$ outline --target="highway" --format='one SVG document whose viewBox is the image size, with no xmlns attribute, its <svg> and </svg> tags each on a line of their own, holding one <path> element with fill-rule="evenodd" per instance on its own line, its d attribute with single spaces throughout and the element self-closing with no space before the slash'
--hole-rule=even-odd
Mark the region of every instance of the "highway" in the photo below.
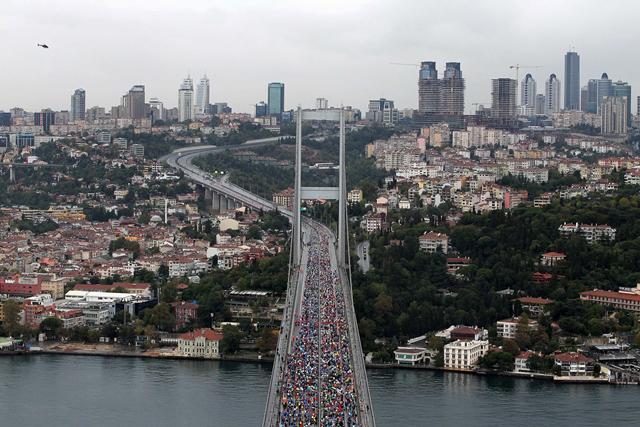
<svg viewBox="0 0 640 427">
<path fill-rule="evenodd" d="M 335 235 L 329 228 L 308 218 L 303 218 L 302 227 L 303 248 L 299 265 L 290 260 L 286 301 L 262 426 L 276 427 L 292 425 L 343 426 L 374 427 L 375 423 L 352 298 L 349 270 L 338 267 Z M 278 144 L 280 137 L 249 141 L 238 146 L 198 146 L 178 149 L 159 160 L 183 172 L 187 179 L 252 208 L 266 211 L 277 209 L 290 219 L 293 213 L 230 182 L 226 178 L 214 177 L 193 165 L 193 159 L 207 154 Z M 302 403 L 286 397 L 298 396 L 306 400 Z M 310 349 L 300 345 L 303 339 L 312 344 Z M 292 412 L 294 405 L 305 410 L 304 414 L 297 410 Z M 300 383 L 304 372 L 307 377 L 305 384 Z M 300 395 L 299 390 L 307 387 L 306 391 Z"/>
</svg>

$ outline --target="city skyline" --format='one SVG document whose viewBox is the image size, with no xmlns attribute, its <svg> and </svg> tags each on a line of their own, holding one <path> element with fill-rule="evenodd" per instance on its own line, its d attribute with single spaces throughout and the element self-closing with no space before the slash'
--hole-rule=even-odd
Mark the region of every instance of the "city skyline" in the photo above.
<svg viewBox="0 0 640 427">
<path fill-rule="evenodd" d="M 56 20 L 47 19 L 46 8 L 28 7 L 11 0 L 5 6 L 8 11 L 0 19 L 6 32 L 17 40 L 6 49 L 8 62 L 20 59 L 22 66 L 8 69 L 0 87 L 3 98 L 0 109 L 6 110 L 18 105 L 34 112 L 49 107 L 55 110 L 68 109 L 68 95 L 81 86 L 86 90 L 86 107 L 118 105 L 118 94 L 135 84 L 145 84 L 148 97 L 157 97 L 169 108 L 177 106 L 176 85 L 190 72 L 199 75 L 206 71 L 216 89 L 211 102 L 225 101 L 237 112 L 251 112 L 256 102 L 266 101 L 264 87 L 268 82 L 281 81 L 288 87 L 285 109 L 313 105 L 317 97 L 326 97 L 334 105 L 352 105 L 364 111 L 369 100 L 382 97 L 393 100 L 398 108 L 417 108 L 416 85 L 417 68 L 394 66 L 391 62 L 419 63 L 423 61 L 460 62 L 466 83 L 465 113 L 472 112 L 474 103 L 489 103 L 492 78 L 516 78 L 515 71 L 508 66 L 518 63 L 541 65 L 540 69 L 528 70 L 539 83 L 554 72 L 563 81 L 565 52 L 574 50 L 580 54 L 580 87 L 605 72 L 615 81 L 622 80 L 635 87 L 634 61 L 620 49 L 635 40 L 637 31 L 631 21 L 635 4 L 624 4 L 630 13 L 624 14 L 615 24 L 615 30 L 625 25 L 627 32 L 614 31 L 613 23 L 601 22 L 590 2 L 582 2 L 580 23 L 567 20 L 578 3 L 569 1 L 556 6 L 556 13 L 543 22 L 522 20 L 524 16 L 544 9 L 545 2 L 528 5 L 499 2 L 431 7 L 412 1 L 406 9 L 387 4 L 370 4 L 365 10 L 357 3 L 344 8 L 339 15 L 330 8 L 318 9 L 315 4 L 281 2 L 265 5 L 258 2 L 224 3 L 212 7 L 203 1 L 177 5 L 166 2 L 151 11 L 141 3 L 111 2 L 109 6 L 70 1 L 59 5 Z M 213 45 L 199 41 L 210 39 L 210 26 L 196 24 L 211 20 L 218 33 L 229 39 L 229 43 Z M 597 24 L 600 31 L 612 30 L 606 44 L 593 32 L 589 23 Z M 178 30 L 171 24 L 176 18 L 194 19 L 194 24 Z M 372 34 L 366 22 L 386 22 L 386 30 Z M 148 12 L 149 19 L 131 26 L 135 15 Z M 421 24 L 420 16 L 428 16 L 439 24 L 435 26 Z M 18 87 L 32 84 L 34 90 L 26 94 Z M 39 42 L 49 43 L 50 49 L 35 49 Z M 317 35 L 318 28 L 331 33 L 331 37 Z M 88 33 L 91 37 L 77 38 L 77 31 Z M 481 23 L 475 17 L 482 11 L 484 17 Z M 212 55 L 201 55 L 206 46 Z M 454 36 L 441 37 L 443 30 Z M 485 13 L 492 10 L 500 10 L 500 14 Z"/>
</svg>

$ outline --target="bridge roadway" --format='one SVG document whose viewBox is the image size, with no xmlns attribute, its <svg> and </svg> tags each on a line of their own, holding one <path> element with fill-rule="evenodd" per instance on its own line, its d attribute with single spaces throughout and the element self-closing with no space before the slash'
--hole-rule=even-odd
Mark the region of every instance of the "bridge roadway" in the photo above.
<svg viewBox="0 0 640 427">
<path fill-rule="evenodd" d="M 304 242 L 300 267 L 290 263 L 289 280 L 284 312 L 263 422 L 263 427 L 278 427 L 290 425 L 308 425 L 303 423 L 290 423 L 282 419 L 283 403 L 282 391 L 287 377 L 287 363 L 294 350 L 295 341 L 302 325 L 299 320 L 302 309 L 305 286 L 306 273 L 308 269 L 309 251 L 315 239 L 322 237 L 328 241 L 330 271 L 337 280 L 333 293 L 344 302 L 340 317 L 324 321 L 347 324 L 342 333 L 347 334 L 348 348 L 342 350 L 348 351 L 346 370 L 351 370 L 356 414 L 352 417 L 351 424 L 347 424 L 346 419 L 323 419 L 322 404 L 317 407 L 317 422 L 311 425 L 326 426 L 332 425 L 374 427 L 375 422 L 370 397 L 351 291 L 350 275 L 346 269 L 338 267 L 335 237 L 328 227 L 305 217 L 302 222 L 302 233 Z M 190 179 L 203 187 L 211 189 L 254 209 L 271 210 L 276 209 L 276 205 L 272 202 L 255 195 L 223 178 L 214 177 L 193 165 L 193 160 L 199 156 L 231 150 L 238 150 L 278 143 L 281 137 L 275 137 L 249 141 L 241 145 L 228 147 L 206 146 L 198 146 L 179 149 L 160 159 L 170 166 L 180 170 Z M 316 354 L 318 367 L 323 357 L 331 356 L 331 352 L 322 348 L 321 335 L 328 333 L 317 331 L 318 347 Z M 322 383 L 323 375 L 318 375 L 316 386 L 319 401 L 323 401 L 320 393 L 328 387 Z M 286 216 L 292 218 L 292 212 L 277 207 Z M 311 362 L 311 358 L 304 358 L 305 362 Z M 296 372 L 291 372 L 292 377 L 296 377 Z M 334 383 L 333 387 L 341 385 Z"/>
</svg>

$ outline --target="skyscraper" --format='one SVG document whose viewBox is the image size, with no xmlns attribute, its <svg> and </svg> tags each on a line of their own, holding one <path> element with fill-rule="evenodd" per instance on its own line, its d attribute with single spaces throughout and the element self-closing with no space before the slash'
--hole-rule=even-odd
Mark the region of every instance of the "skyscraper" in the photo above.
<svg viewBox="0 0 640 427">
<path fill-rule="evenodd" d="M 439 113 L 450 116 L 462 116 L 464 113 L 464 98 L 465 82 L 463 78 L 459 62 L 447 62 L 443 78 L 440 84 L 440 94 Z"/>
<path fill-rule="evenodd" d="M 325 98 L 316 98 L 316 109 L 328 109 L 328 100 Z"/>
<path fill-rule="evenodd" d="M 203 114 L 205 113 L 210 101 L 210 82 L 207 76 L 205 74 L 200 80 L 197 86 L 196 91 L 194 110 L 196 114 Z"/>
<path fill-rule="evenodd" d="M 419 97 L 418 108 L 420 113 L 431 113 L 438 114 L 440 111 L 440 82 L 438 79 L 438 73 L 436 67 L 436 63 L 432 61 L 422 61 L 419 72 L 418 91 Z"/>
<path fill-rule="evenodd" d="M 589 95 L 588 84 L 587 86 L 583 86 L 581 89 L 580 102 L 580 110 L 584 112 L 588 112 L 588 105 Z"/>
<path fill-rule="evenodd" d="M 551 74 L 545 84 L 545 113 L 547 116 L 560 111 L 560 93 L 561 87 L 560 82 L 557 78 L 555 74 Z"/>
<path fill-rule="evenodd" d="M 151 98 L 149 102 L 150 112 L 151 110 L 152 121 L 155 122 L 158 120 L 165 120 L 165 117 L 163 103 L 157 98 Z"/>
<path fill-rule="evenodd" d="M 600 108 L 601 120 L 602 124 L 601 131 L 603 134 L 616 135 L 623 135 L 627 133 L 628 129 L 627 116 L 627 101 L 626 97 L 608 96 L 604 98 Z"/>
<path fill-rule="evenodd" d="M 284 104 L 285 88 L 284 83 L 273 82 L 268 84 L 268 97 L 267 101 L 268 105 L 268 114 L 274 116 L 281 117 L 284 110 Z"/>
<path fill-rule="evenodd" d="M 255 117 L 262 117 L 267 116 L 268 112 L 268 107 L 266 103 L 262 101 L 261 101 L 255 105 Z"/>
<path fill-rule="evenodd" d="M 596 93 L 597 111 L 600 112 L 600 108 L 604 98 L 608 96 L 612 96 L 613 91 L 612 88 L 612 81 L 608 77 L 607 73 L 603 73 L 600 79 L 596 80 Z"/>
<path fill-rule="evenodd" d="M 586 102 L 586 112 L 595 114 L 598 110 L 598 79 L 589 79 L 587 86 L 587 96 L 588 98 Z"/>
<path fill-rule="evenodd" d="M 631 86 L 627 82 L 623 82 L 619 80 L 619 81 L 613 83 L 612 88 L 612 95 L 616 97 L 626 97 L 627 103 L 627 124 L 630 125 L 632 120 L 631 115 Z"/>
<path fill-rule="evenodd" d="M 145 95 L 145 85 L 134 85 L 127 94 L 124 95 L 122 99 L 122 104 L 126 118 L 137 120 L 145 118 L 146 114 Z"/>
<path fill-rule="evenodd" d="M 520 90 L 521 100 L 520 104 L 523 108 L 526 116 L 532 116 L 535 112 L 535 103 L 537 91 L 537 87 L 535 79 L 533 78 L 531 74 L 526 74 L 525 78 L 521 81 L 521 92 Z"/>
<path fill-rule="evenodd" d="M 578 110 L 580 107 L 580 58 L 577 52 L 570 51 L 565 54 L 565 64 L 564 77 L 565 81 L 564 102 L 564 108 L 567 110 Z"/>
<path fill-rule="evenodd" d="M 535 114 L 538 115 L 544 115 L 545 113 L 545 95 L 543 94 L 537 94 L 535 98 L 536 99 L 535 104 Z"/>
<path fill-rule="evenodd" d="M 76 89 L 71 97 L 70 114 L 70 121 L 81 121 L 85 120 L 85 90 L 80 88 L 81 89 Z"/>
<path fill-rule="evenodd" d="M 516 80 L 508 78 L 500 78 L 496 79 L 492 79 L 492 99 L 491 116 L 496 119 L 505 120 L 514 119 L 516 115 L 516 88 L 517 84 Z"/>
<path fill-rule="evenodd" d="M 34 126 L 41 126 L 44 133 L 49 134 L 50 132 L 50 126 L 55 124 L 55 112 L 48 108 L 42 110 L 38 113 L 34 113 Z"/>
<path fill-rule="evenodd" d="M 369 103 L 369 110 L 366 114 L 367 120 L 383 123 L 387 125 L 392 125 L 398 122 L 399 118 L 398 110 L 394 106 L 394 101 L 381 98 L 380 99 L 370 100 Z"/>
<path fill-rule="evenodd" d="M 178 121 L 183 122 L 187 120 L 192 120 L 193 116 L 194 103 L 193 96 L 193 82 L 189 75 L 188 77 L 184 79 L 179 89 L 178 110 Z"/>
</svg>

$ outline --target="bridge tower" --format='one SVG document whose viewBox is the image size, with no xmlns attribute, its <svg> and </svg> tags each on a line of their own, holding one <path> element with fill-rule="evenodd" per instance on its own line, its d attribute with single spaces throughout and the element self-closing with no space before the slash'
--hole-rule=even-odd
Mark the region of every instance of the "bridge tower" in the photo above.
<svg viewBox="0 0 640 427">
<path fill-rule="evenodd" d="M 293 231 L 292 244 L 294 265 L 299 265 L 302 252 L 301 217 L 301 204 L 303 200 L 321 199 L 330 200 L 337 200 L 339 204 L 338 235 L 338 262 L 341 267 L 346 267 L 347 262 L 347 248 L 346 239 L 348 238 L 347 229 L 346 178 L 345 122 L 343 109 L 313 110 L 304 110 L 298 107 L 296 114 L 296 138 L 295 161 L 295 186 L 293 208 Z M 338 187 L 302 187 L 302 124 L 304 120 L 339 122 L 339 183 Z"/>
</svg>

